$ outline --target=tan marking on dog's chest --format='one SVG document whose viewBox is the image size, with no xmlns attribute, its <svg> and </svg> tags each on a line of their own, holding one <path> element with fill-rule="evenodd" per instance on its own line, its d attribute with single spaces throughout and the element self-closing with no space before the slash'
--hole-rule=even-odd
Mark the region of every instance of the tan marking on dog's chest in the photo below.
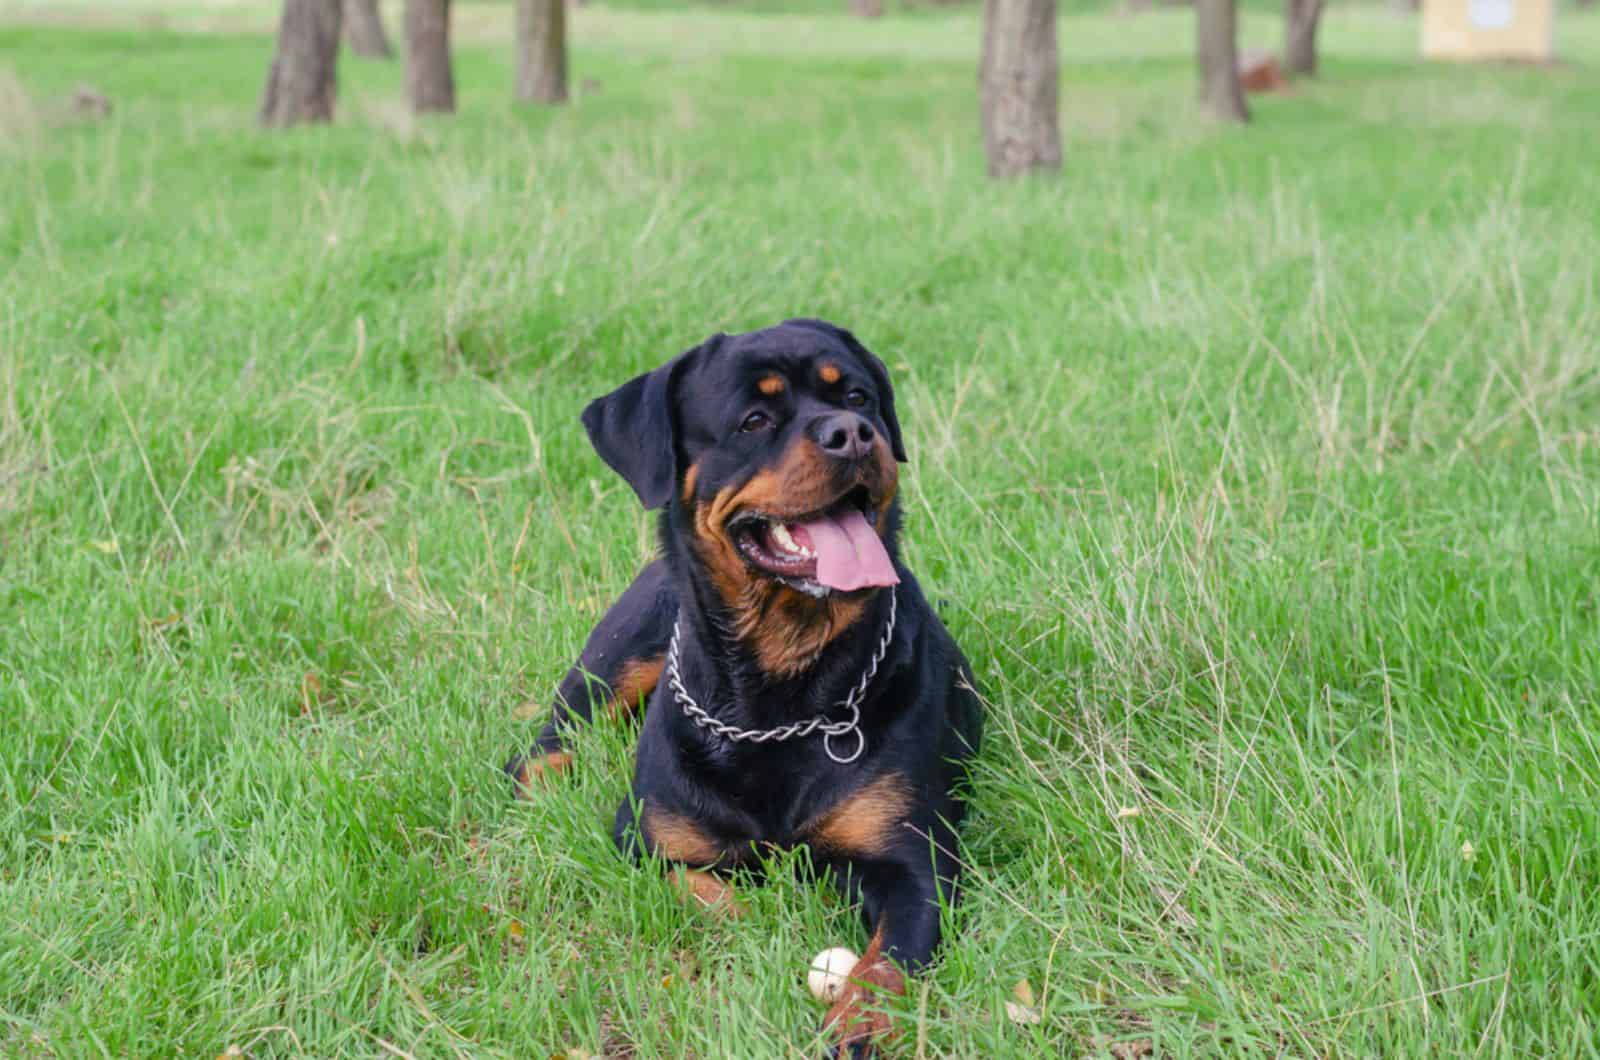
<svg viewBox="0 0 1600 1060">
<path fill-rule="evenodd" d="M 827 850 L 856 855 L 874 855 L 883 853 L 906 821 L 911 803 L 911 786 L 902 774 L 888 772 L 847 796 L 824 813 L 805 833 L 808 842 Z"/>
</svg>

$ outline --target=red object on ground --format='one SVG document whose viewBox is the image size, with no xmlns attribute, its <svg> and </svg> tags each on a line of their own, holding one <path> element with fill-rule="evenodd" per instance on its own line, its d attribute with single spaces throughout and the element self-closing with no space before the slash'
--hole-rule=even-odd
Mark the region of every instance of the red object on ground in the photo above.
<svg viewBox="0 0 1600 1060">
<path fill-rule="evenodd" d="M 1258 50 L 1250 50 L 1239 53 L 1238 66 L 1241 87 L 1248 93 L 1258 93 L 1282 91 L 1288 88 L 1288 81 L 1283 72 L 1281 64 L 1277 56 L 1269 52 Z"/>
</svg>

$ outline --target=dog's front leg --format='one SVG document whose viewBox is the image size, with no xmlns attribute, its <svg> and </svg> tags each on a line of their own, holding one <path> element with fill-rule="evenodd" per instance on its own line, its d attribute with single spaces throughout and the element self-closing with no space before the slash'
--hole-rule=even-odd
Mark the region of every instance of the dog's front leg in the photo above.
<svg viewBox="0 0 1600 1060">
<path fill-rule="evenodd" d="M 577 662 L 560 684 L 550 716 L 530 752 L 514 757 L 504 768 L 516 781 L 519 793 L 526 792 L 535 781 L 569 768 L 570 754 L 566 748 L 566 733 L 575 725 L 589 722 L 597 712 L 629 713 L 647 698 L 658 682 L 677 607 L 664 562 L 659 560 L 645 567 L 590 634 Z"/>
<path fill-rule="evenodd" d="M 830 1055 L 841 1057 L 868 1057 L 874 1054 L 875 1043 L 889 1036 L 893 1030 L 889 1015 L 882 1008 L 888 994 L 903 995 L 906 990 L 906 973 L 918 972 L 931 960 L 940 938 L 940 909 L 932 866 L 883 863 L 851 868 L 860 872 L 860 889 L 872 933 L 868 948 L 849 973 L 847 982 L 824 1019 L 824 1034 L 830 1044 Z"/>
<path fill-rule="evenodd" d="M 635 815 L 635 798 L 630 797 L 619 805 L 613 828 L 613 838 L 619 850 L 636 864 L 642 863 L 647 852 L 668 862 L 670 878 L 683 899 L 718 916 L 736 918 L 744 916 L 745 908 L 729 884 L 713 872 L 725 859 L 727 851 L 706 826 L 685 815 L 651 804 L 648 798 L 639 799 L 643 813 Z"/>
</svg>

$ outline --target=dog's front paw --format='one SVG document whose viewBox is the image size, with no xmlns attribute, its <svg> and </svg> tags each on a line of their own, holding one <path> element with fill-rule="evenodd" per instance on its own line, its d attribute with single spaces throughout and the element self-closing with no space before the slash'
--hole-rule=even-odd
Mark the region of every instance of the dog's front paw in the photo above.
<svg viewBox="0 0 1600 1060">
<path fill-rule="evenodd" d="M 826 1054 L 829 1060 L 872 1060 L 880 1055 L 872 1040 L 868 1039 L 847 1043 L 830 1045 Z"/>
<path fill-rule="evenodd" d="M 830 1040 L 829 1056 L 855 1059 L 876 1056 L 877 1044 L 892 1036 L 893 1026 L 889 1015 L 880 1007 L 888 994 L 903 995 L 906 989 L 905 977 L 890 960 L 881 956 L 876 944 L 851 969 L 845 986 L 824 1019 L 824 1036 Z"/>
<path fill-rule="evenodd" d="M 542 751 L 536 748 L 528 754 L 515 756 L 505 767 L 505 771 L 514 781 L 517 798 L 527 798 L 551 779 L 568 771 L 572 762 L 572 755 L 565 751 Z"/>
<path fill-rule="evenodd" d="M 673 871 L 671 878 L 675 887 L 683 898 L 716 917 L 730 919 L 740 919 L 746 914 L 746 908 L 726 882 L 706 872 L 681 867 Z"/>
</svg>

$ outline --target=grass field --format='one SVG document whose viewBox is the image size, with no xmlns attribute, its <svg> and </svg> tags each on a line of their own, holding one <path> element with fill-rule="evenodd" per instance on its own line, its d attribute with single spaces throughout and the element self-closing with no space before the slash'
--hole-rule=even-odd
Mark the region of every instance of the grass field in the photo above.
<svg viewBox="0 0 1600 1060">
<path fill-rule="evenodd" d="M 801 982 L 811 953 L 864 941 L 852 910 L 796 882 L 749 890 L 746 922 L 707 921 L 613 854 L 607 824 L 629 774 L 629 732 L 604 725 L 581 737 L 576 775 L 530 802 L 514 804 L 497 766 L 527 740 L 585 632 L 651 549 L 650 522 L 588 448 L 576 419 L 582 402 L 704 337 L 805 312 L 848 323 L 892 365 L 908 425 L 907 554 L 975 663 L 992 711 L 966 843 L 972 888 L 942 962 L 903 1003 L 901 1056 L 1141 1055 L 1600 1056 L 1600 162 L 1600 17 L 1565 19 L 1558 69 L 1418 67 L 1413 27 L 1373 10 L 1335 9 L 1322 81 L 1257 104 L 1249 129 L 1215 129 L 1194 114 L 1184 14 L 1064 21 L 1066 170 L 1058 181 L 987 184 L 977 144 L 972 12 L 859 25 L 840 18 L 580 11 L 574 75 L 599 82 L 562 112 L 514 110 L 501 13 L 463 9 L 459 117 L 413 122 L 399 104 L 397 67 L 345 60 L 337 126 L 267 135 L 251 124 L 271 45 L 247 11 L 227 33 L 153 30 L 133 6 L 78 29 L 19 5 L 0 44 L 0 1055 L 815 1056 L 819 1012 Z M 81 80 L 114 100 L 108 121 L 75 118 L 60 101 Z M 1019 979 L 1031 983 L 1043 1021 L 1013 1025 L 1002 1006 Z"/>
</svg>

